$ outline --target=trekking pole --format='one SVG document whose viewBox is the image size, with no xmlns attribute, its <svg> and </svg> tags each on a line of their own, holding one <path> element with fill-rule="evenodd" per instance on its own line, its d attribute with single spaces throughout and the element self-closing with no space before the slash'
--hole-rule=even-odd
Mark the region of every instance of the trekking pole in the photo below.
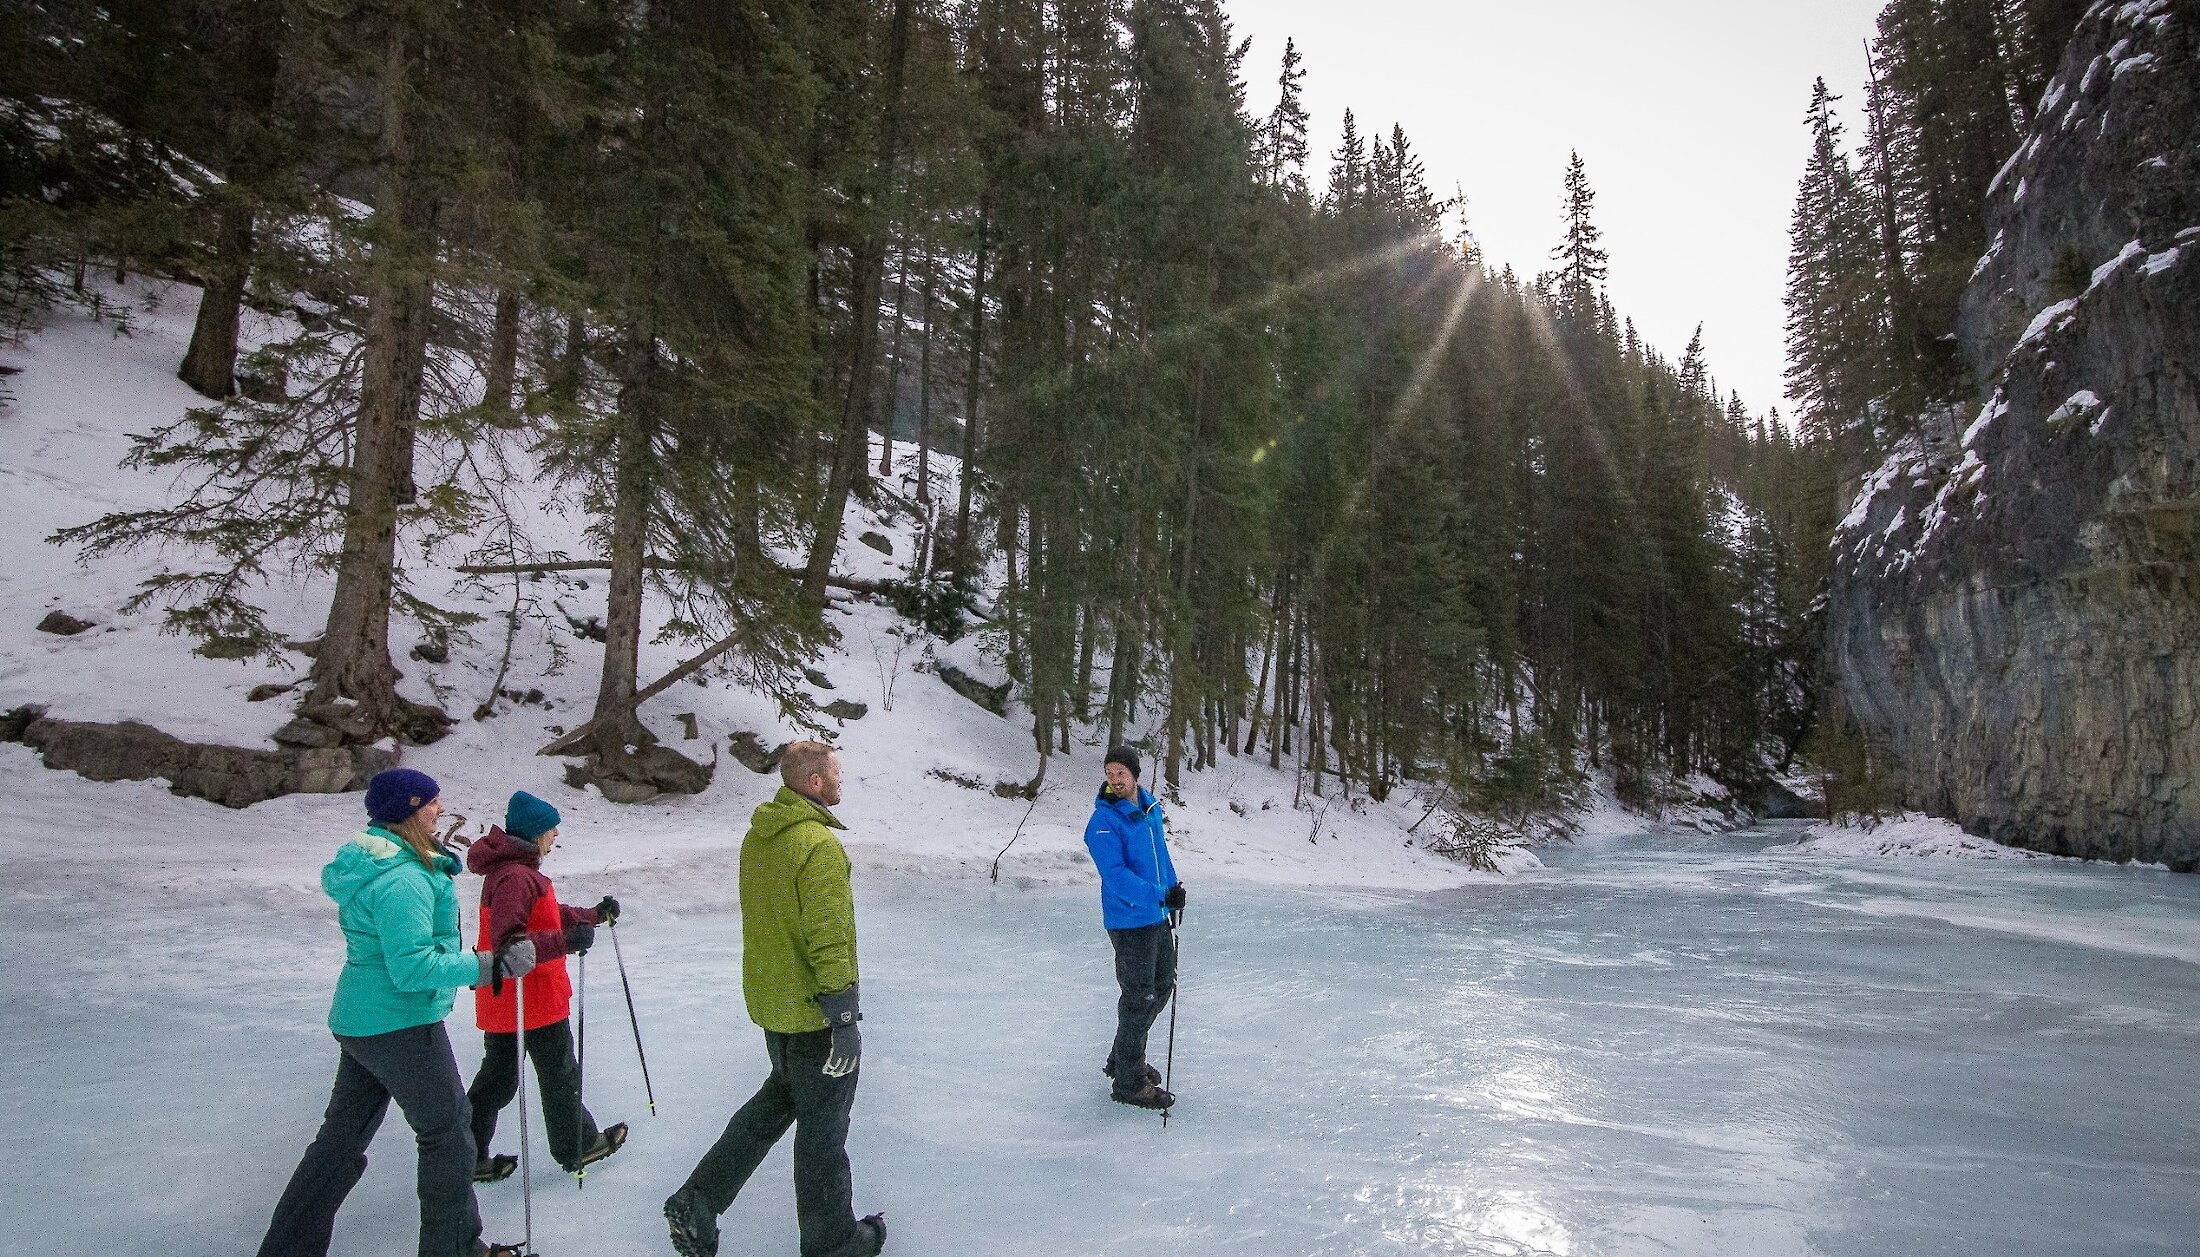
<svg viewBox="0 0 2200 1257">
<path fill-rule="evenodd" d="M 523 1198 L 523 1252 L 529 1257 L 533 1257 L 530 1167 L 530 1149 L 526 1076 L 529 1064 L 526 1049 L 524 978 L 515 978 L 516 1022 L 516 1071 L 521 1140 L 520 1164 Z"/>
<path fill-rule="evenodd" d="M 1169 919 L 1173 958 L 1176 962 L 1176 976 L 1172 981 L 1170 1000 L 1170 1022 L 1167 1043 L 1163 1090 L 1173 1091 L 1173 1056 L 1177 1014 L 1177 1002 L 1181 973 L 1181 954 L 1178 936 L 1179 913 L 1171 912 Z M 1166 1108 L 1162 1110 L 1162 1127 L 1167 1127 L 1170 1110 Z"/>
<path fill-rule="evenodd" d="M 614 952 L 634 1040 L 645 1086 L 645 1092 L 651 1117 L 656 1115 L 655 1102 L 640 1034 L 629 980 L 623 962 L 623 952 L 619 944 L 615 919 L 609 927 L 614 947 Z"/>
<path fill-rule="evenodd" d="M 577 1052 L 575 1119 L 574 1128 L 576 1140 L 584 1137 L 586 1128 L 585 1089 L 585 1033 L 586 959 L 587 951 L 579 952 L 578 969 Z M 585 1188 L 586 1165 L 584 1161 L 575 1171 L 577 1191 Z M 585 1156 L 590 1149 L 583 1149 L 581 1155 Z"/>
</svg>

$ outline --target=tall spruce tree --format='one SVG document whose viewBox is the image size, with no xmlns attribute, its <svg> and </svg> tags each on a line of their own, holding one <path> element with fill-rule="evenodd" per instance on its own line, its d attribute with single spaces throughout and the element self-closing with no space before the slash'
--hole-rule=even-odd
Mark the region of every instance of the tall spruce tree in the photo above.
<svg viewBox="0 0 2200 1257">
<path fill-rule="evenodd" d="M 1259 155 L 1264 182 L 1291 197 L 1303 198 L 1307 193 L 1304 168 L 1308 157 L 1308 116 L 1303 104 L 1304 61 L 1293 40 L 1287 38 L 1278 77 L 1278 99 L 1261 126 Z"/>
<path fill-rule="evenodd" d="M 1842 128 L 1832 109 L 1837 100 L 1821 78 L 1815 83 L 1806 118 L 1813 144 L 1799 191 L 1791 225 L 1787 288 L 1787 380 L 1789 395 L 1800 400 L 1799 418 L 1813 434 L 1830 438 L 1845 434 L 1865 423 L 1865 405 L 1881 392 L 1877 361 L 1887 341 L 1882 332 L 1879 261 L 1886 256 L 1875 237 L 1869 206 L 1841 143 Z"/>
</svg>

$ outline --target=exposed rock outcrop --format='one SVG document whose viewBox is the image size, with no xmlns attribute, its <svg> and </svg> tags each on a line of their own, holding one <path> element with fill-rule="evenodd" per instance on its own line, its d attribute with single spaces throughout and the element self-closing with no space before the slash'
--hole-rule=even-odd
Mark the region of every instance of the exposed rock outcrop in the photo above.
<svg viewBox="0 0 2200 1257">
<path fill-rule="evenodd" d="M 1829 648 L 1848 711 L 1894 757 L 1904 800 L 2003 843 L 2066 854 L 2200 867 L 2200 0 L 2096 3 L 2081 24 L 2024 143 L 1997 180 L 1987 222 L 1993 243 L 1966 293 L 1958 333 L 1984 399 L 1976 410 L 1934 415 L 1858 485 L 1836 539 L 1829 605 Z"/>
<path fill-rule="evenodd" d="M 644 738 L 640 744 L 627 746 L 613 755 L 593 754 L 582 764 L 567 764 L 564 775 L 567 784 L 579 790 L 593 784 L 610 801 L 620 803 L 641 803 L 666 793 L 699 794 L 708 788 L 716 769 L 716 755 L 709 764 L 698 764 L 652 738 Z"/>
<path fill-rule="evenodd" d="M 38 750 L 48 768 L 69 770 L 96 781 L 167 779 L 172 793 L 238 808 L 280 796 L 299 793 L 338 793 L 363 788 L 372 774 L 397 765 L 398 753 L 382 747 L 287 744 L 275 751 L 185 741 L 139 722 L 99 723 L 51 719 L 36 707 L 20 708 L 0 716 L 0 734 Z"/>
<path fill-rule="evenodd" d="M 1011 685 L 1006 682 L 999 685 L 988 685 L 951 664 L 941 663 L 936 671 L 941 680 L 957 693 L 998 716 L 1005 716 Z"/>
</svg>

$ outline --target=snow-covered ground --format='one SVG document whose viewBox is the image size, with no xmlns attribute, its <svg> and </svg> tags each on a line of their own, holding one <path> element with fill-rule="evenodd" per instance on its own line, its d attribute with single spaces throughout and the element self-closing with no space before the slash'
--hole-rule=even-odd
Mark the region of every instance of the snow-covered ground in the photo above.
<svg viewBox="0 0 2200 1257">
<path fill-rule="evenodd" d="M 1969 834 L 1952 821 L 1912 811 L 1888 818 L 1869 820 L 1848 818 L 1812 825 L 1797 845 L 1802 849 L 1816 853 L 1858 856 L 1918 856 L 1992 860 L 2058 859 L 2065 858 L 2013 847 Z"/>
</svg>

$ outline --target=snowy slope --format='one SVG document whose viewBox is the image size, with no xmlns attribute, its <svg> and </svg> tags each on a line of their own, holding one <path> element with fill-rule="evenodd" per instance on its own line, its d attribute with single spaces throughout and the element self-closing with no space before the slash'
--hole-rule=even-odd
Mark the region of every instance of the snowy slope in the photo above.
<svg viewBox="0 0 2200 1257">
<path fill-rule="evenodd" d="M 1847 856 L 1934 856 L 1959 859 L 2005 860 L 2055 859 L 2069 858 L 2012 847 L 1969 834 L 1953 822 L 1913 811 L 1870 822 L 1851 817 L 1811 826 L 1796 846 L 1811 853 Z"/>
<path fill-rule="evenodd" d="M 109 510 L 159 505 L 178 489 L 169 473 L 118 469 L 130 437 L 202 403 L 175 379 L 197 294 L 193 288 L 138 284 L 114 295 L 141 308 L 128 338 L 70 312 L 23 345 L 1 348 L 15 400 L 0 412 L 0 478 L 9 526 L 0 530 L 0 710 L 34 702 L 69 720 L 137 719 L 184 738 L 272 748 L 269 735 L 289 718 L 294 697 L 247 703 L 253 686 L 301 679 L 307 660 L 239 663 L 198 658 L 190 641 L 161 634 L 158 609 L 119 613 L 139 581 L 185 556 L 138 553 L 82 565 L 45 536 Z M 533 754 L 557 732 L 587 718 L 601 650 L 572 627 L 604 613 L 602 572 L 468 581 L 451 570 L 467 560 L 471 541 L 403 558 L 419 592 L 435 603 L 489 616 L 440 666 L 409 659 L 418 630 L 395 620 L 392 645 L 412 698 L 437 701 L 461 721 L 449 739 L 405 756 L 446 783 L 446 800 L 481 827 L 513 788 L 533 790 L 565 810 L 569 830 L 603 837 L 574 844 L 573 860 L 630 866 L 679 856 L 729 860 L 748 812 L 773 786 L 723 753 L 731 734 L 753 731 L 768 746 L 803 734 L 769 699 L 723 682 L 679 685 L 642 711 L 657 736 L 697 760 L 718 759 L 718 776 L 706 794 L 620 807 L 562 784 L 562 762 Z M 997 718 L 918 667 L 929 654 L 997 682 L 975 635 L 949 645 L 919 638 L 902 647 L 892 609 L 864 600 L 838 597 L 829 613 L 840 641 L 814 664 L 834 688 L 815 691 L 820 705 L 842 698 L 868 705 L 864 718 L 826 724 L 843 750 L 851 855 L 865 867 L 979 877 L 1023 824 L 1000 875 L 1027 885 L 1089 880 L 1080 834 L 1100 775 L 1098 733 L 1054 761 L 1036 808 L 989 792 L 996 780 L 1026 781 L 1037 767 L 1024 711 Z M 1295 780 L 1258 759 L 1187 777 L 1171 835 L 1187 883 L 1211 877 L 1286 884 L 1426 889 L 1483 877 L 1425 852 L 1406 833 L 1426 807 L 1407 791 L 1380 805 L 1360 797 L 1317 813 L 1292 810 Z M 587 518 L 555 484 L 535 484 L 514 495 L 513 512 L 531 554 L 587 556 Z M 839 569 L 859 577 L 898 576 L 914 549 L 913 525 L 851 505 Z M 282 572 L 258 597 L 276 627 L 300 639 L 316 635 L 326 609 L 327 580 Z M 528 608 L 504 691 L 541 696 L 481 722 L 464 719 L 491 691 L 516 585 Z M 357 797 L 287 800 L 279 810 L 328 833 L 351 821 Z M 653 678 L 690 653 L 685 643 L 653 643 L 645 630 L 640 672 Z M 81 636 L 59 637 L 30 630 L 52 608 L 97 623 Z M 869 530 L 890 539 L 892 558 L 855 540 Z M 913 480 L 914 450 L 900 446 L 897 465 Z M 246 329 L 248 342 L 280 330 L 265 320 Z M 517 468 L 532 466 L 524 448 L 500 451 Z M 935 455 L 935 475 L 954 475 L 955 460 Z M 187 805 L 152 794 L 154 813 Z M 692 713 L 698 737 L 687 740 L 680 713 Z"/>
</svg>

